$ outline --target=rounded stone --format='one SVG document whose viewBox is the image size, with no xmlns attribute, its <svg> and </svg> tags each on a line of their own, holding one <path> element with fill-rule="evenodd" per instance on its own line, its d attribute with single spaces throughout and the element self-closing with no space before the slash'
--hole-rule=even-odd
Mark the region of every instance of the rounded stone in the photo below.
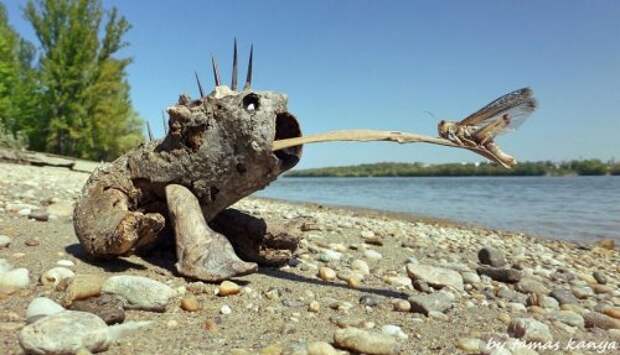
<svg viewBox="0 0 620 355">
<path fill-rule="evenodd" d="M 200 310 L 201 307 L 199 302 L 195 296 L 192 294 L 190 294 L 182 298 L 181 303 L 181 308 L 186 311 L 190 312 L 194 312 Z"/>
<path fill-rule="evenodd" d="M 62 281 L 66 279 L 71 279 L 75 277 L 75 273 L 71 270 L 65 267 L 59 266 L 60 267 L 55 267 L 47 271 L 41 276 L 40 280 L 43 285 L 51 285 L 56 286 Z"/>
<path fill-rule="evenodd" d="M 44 317 L 58 313 L 59 313 L 65 310 L 62 306 L 50 299 L 45 297 L 38 297 L 34 298 L 28 306 L 26 312 L 26 322 L 30 324 Z"/>
<path fill-rule="evenodd" d="M 7 248 L 10 246 L 12 239 L 9 237 L 5 235 L 0 235 L 0 249 Z"/>
<path fill-rule="evenodd" d="M 223 281 L 218 288 L 218 296 L 223 296 L 223 297 L 237 294 L 241 291 L 241 287 L 237 284 L 233 282 L 229 281 Z"/>
<path fill-rule="evenodd" d="M 29 270 L 24 268 L 17 268 L 5 272 L 0 274 L 0 293 L 9 293 L 14 291 L 18 289 L 27 288 L 30 282 L 29 275 Z"/>
<path fill-rule="evenodd" d="M 98 352 L 106 350 L 110 343 L 110 337 L 108 331 L 108 327 L 104 321 L 97 316 L 90 313 L 74 311 L 65 311 L 42 318 L 38 321 L 24 327 L 18 334 L 19 343 L 26 352 L 38 354 L 72 354 L 83 348 L 93 352 Z"/>
<path fill-rule="evenodd" d="M 172 288 L 162 283 L 145 277 L 128 275 L 122 275 L 111 277 L 105 281 L 102 287 L 102 292 L 118 295 L 124 299 L 126 308 L 131 308 L 155 311 L 164 311 L 170 300 L 176 293 Z"/>
<path fill-rule="evenodd" d="M 495 267 L 504 267 L 507 263 L 502 252 L 494 248 L 490 247 L 484 247 L 478 251 L 478 258 L 481 264 L 489 265 Z"/>
<path fill-rule="evenodd" d="M 330 268 L 326 267 L 321 267 L 318 272 L 319 278 L 325 281 L 331 281 L 335 280 L 337 276 L 335 271 Z"/>
</svg>

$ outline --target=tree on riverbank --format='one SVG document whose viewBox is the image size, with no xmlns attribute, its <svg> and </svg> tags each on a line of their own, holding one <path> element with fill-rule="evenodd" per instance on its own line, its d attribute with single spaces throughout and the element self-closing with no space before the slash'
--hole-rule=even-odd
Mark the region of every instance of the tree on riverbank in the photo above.
<svg viewBox="0 0 620 355">
<path fill-rule="evenodd" d="M 126 68 L 131 62 L 131 58 L 118 58 L 117 53 L 128 44 L 122 39 L 131 27 L 125 18 L 121 16 L 115 8 L 105 13 L 99 0 L 29 0 L 23 14 L 33 27 L 39 43 L 38 61 L 35 67 L 30 66 L 36 53 L 8 25 L 5 12 L 4 18 L 0 17 L 0 30 L 10 34 L 9 41 L 0 40 L 0 70 L 4 69 L 9 75 L 2 75 L 8 89 L 3 91 L 0 81 L 0 117 L 9 131 L 15 134 L 21 133 L 27 136 L 30 149 L 97 160 L 110 160 L 143 141 L 142 122 L 133 108 L 129 96 Z M 9 102 L 9 110 L 3 110 L 3 102 Z M 3 47 L 10 48 L 6 52 L 12 55 L 3 55 Z M 20 82 L 24 83 L 25 88 L 20 89 Z M 12 57 L 12 62 L 4 57 Z"/>
<path fill-rule="evenodd" d="M 0 2 L 0 145 L 15 148 L 24 146 L 26 142 L 24 129 L 27 121 L 36 114 L 36 91 L 35 72 L 32 65 L 35 50 L 33 45 L 20 37 L 9 24 L 6 8 Z"/>
</svg>

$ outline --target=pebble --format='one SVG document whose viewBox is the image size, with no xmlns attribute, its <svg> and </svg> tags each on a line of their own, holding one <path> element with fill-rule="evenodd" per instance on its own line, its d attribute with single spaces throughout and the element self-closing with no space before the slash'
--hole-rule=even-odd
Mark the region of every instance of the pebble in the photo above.
<svg viewBox="0 0 620 355">
<path fill-rule="evenodd" d="M 163 283 L 141 276 L 122 275 L 118 276 L 112 276 L 105 281 L 102 286 L 102 292 L 114 294 L 123 298 L 125 302 L 124 304 L 125 308 L 138 309 L 153 311 L 164 311 L 170 300 L 177 293 L 171 288 Z"/>
<path fill-rule="evenodd" d="M 355 259 L 351 264 L 351 269 L 365 276 L 370 274 L 370 269 L 368 265 L 365 261 L 359 259 Z"/>
<path fill-rule="evenodd" d="M 422 264 L 407 264 L 406 269 L 409 276 L 413 280 L 420 280 L 425 282 L 432 286 L 440 288 L 442 287 L 449 286 L 459 290 L 464 290 L 463 278 L 459 273 L 453 270 Z"/>
<path fill-rule="evenodd" d="M 480 266 L 476 269 L 478 274 L 487 276 L 496 281 L 507 283 L 515 283 L 519 282 L 523 274 L 518 270 L 510 268 L 498 268 L 490 266 Z"/>
<path fill-rule="evenodd" d="M 337 276 L 335 271 L 330 268 L 326 267 L 320 267 L 319 270 L 318 274 L 319 278 L 325 281 L 333 281 L 335 280 Z"/>
<path fill-rule="evenodd" d="M 311 301 L 308 306 L 308 310 L 309 312 L 318 313 L 320 310 L 320 303 L 316 301 Z"/>
<path fill-rule="evenodd" d="M 369 259 L 374 260 L 378 260 L 383 258 L 383 255 L 380 253 L 376 251 L 370 249 L 365 251 L 364 252 L 364 256 Z"/>
<path fill-rule="evenodd" d="M 602 308 L 601 313 L 616 319 L 620 319 L 620 307 L 611 307 L 607 306 Z"/>
<path fill-rule="evenodd" d="M 115 296 L 107 294 L 74 301 L 69 307 L 71 310 L 91 313 L 96 315 L 103 319 L 105 323 L 109 325 L 111 324 L 122 323 L 125 319 L 125 313 L 122 300 Z"/>
<path fill-rule="evenodd" d="M 18 334 L 19 343 L 27 353 L 46 354 L 74 354 L 80 349 L 84 348 L 91 352 L 98 352 L 107 350 L 111 340 L 108 331 L 108 327 L 102 319 L 95 315 L 90 313 L 74 311 L 65 311 L 42 318 L 38 321 L 24 327 Z"/>
<path fill-rule="evenodd" d="M 518 318 L 512 320 L 508 328 L 508 334 L 514 337 L 522 339 L 529 342 L 540 342 L 544 343 L 553 341 L 553 338 L 548 326 L 542 322 L 529 318 Z"/>
<path fill-rule="evenodd" d="M 57 265 L 65 267 L 74 267 L 75 265 L 73 261 L 64 259 L 62 260 L 57 261 Z"/>
<path fill-rule="evenodd" d="M 323 262 L 339 261 L 342 257 L 344 255 L 340 252 L 332 250 L 327 249 L 322 252 L 319 256 L 319 260 Z"/>
<path fill-rule="evenodd" d="M 411 296 L 408 300 L 411 306 L 412 312 L 422 313 L 426 315 L 433 311 L 438 312 L 443 312 L 447 310 L 451 307 L 455 297 L 452 293 L 441 291 L 430 294 L 419 295 L 415 295 Z"/>
<path fill-rule="evenodd" d="M 227 305 L 223 305 L 220 309 L 220 313 L 224 315 L 227 315 L 232 313 L 232 311 L 231 307 Z"/>
<path fill-rule="evenodd" d="M 594 296 L 594 292 L 592 288 L 586 286 L 582 287 L 578 286 L 572 286 L 571 290 L 574 296 L 579 299 L 586 299 L 592 296 Z"/>
<path fill-rule="evenodd" d="M 49 220 L 49 215 L 46 210 L 40 209 L 39 209 L 31 211 L 28 215 L 28 218 L 43 222 L 45 222 Z"/>
<path fill-rule="evenodd" d="M 11 238 L 5 235 L 0 235 L 0 249 L 7 248 L 9 247 L 12 240 Z"/>
<path fill-rule="evenodd" d="M 576 304 L 579 302 L 572 292 L 564 288 L 556 288 L 551 291 L 550 296 L 554 298 L 558 301 L 560 305 L 567 304 Z"/>
<path fill-rule="evenodd" d="M 397 287 L 410 288 L 412 287 L 412 281 L 409 277 L 405 276 L 387 276 L 383 278 L 383 281 L 390 285 Z"/>
<path fill-rule="evenodd" d="M 329 343 L 323 342 L 313 342 L 307 345 L 307 347 L 306 352 L 307 350 L 307 355 L 338 355 L 341 353 L 331 346 Z"/>
<path fill-rule="evenodd" d="M 485 343 L 481 339 L 475 338 L 459 338 L 457 341 L 456 346 L 463 351 L 468 354 L 477 354 L 481 353 L 481 349 L 484 347 Z"/>
<path fill-rule="evenodd" d="M 382 303 L 382 299 L 376 296 L 368 295 L 362 295 L 359 300 L 360 304 L 372 307 L 374 307 L 381 304 Z"/>
<path fill-rule="evenodd" d="M 411 305 L 408 301 L 404 300 L 397 300 L 397 301 L 393 303 L 394 310 L 400 312 L 410 312 L 411 310 Z"/>
<path fill-rule="evenodd" d="M 381 329 L 382 333 L 402 340 L 406 340 L 410 337 L 398 326 L 389 324 L 388 325 L 384 325 Z"/>
<path fill-rule="evenodd" d="M 614 288 L 607 286 L 609 285 L 596 284 L 592 284 L 591 287 L 595 294 L 605 294 L 612 293 L 614 290 Z"/>
<path fill-rule="evenodd" d="M 603 272 L 599 271 L 595 271 L 592 275 L 596 281 L 600 284 L 606 284 L 607 282 L 607 278 Z M 1 245 L 1 241 L 0 243 Z"/>
<path fill-rule="evenodd" d="M 75 273 L 71 270 L 65 267 L 58 266 L 60 267 L 55 267 L 47 271 L 41 276 L 40 280 L 43 285 L 51 285 L 56 286 L 62 281 L 66 279 L 70 279 L 75 277 Z"/>
<path fill-rule="evenodd" d="M 18 289 L 27 288 L 30 282 L 29 275 L 29 270 L 25 268 L 17 268 L 5 272 L 0 274 L 0 293 L 9 293 L 13 292 Z"/>
<path fill-rule="evenodd" d="M 199 302 L 196 297 L 192 294 L 189 294 L 181 299 L 181 308 L 186 311 L 190 312 L 194 312 L 200 310 L 201 307 Z"/>
<path fill-rule="evenodd" d="M 620 320 L 611 317 L 601 313 L 595 312 L 588 312 L 583 315 L 584 320 L 586 328 L 591 328 L 595 327 L 608 330 L 609 329 L 620 329 Z"/>
<path fill-rule="evenodd" d="M 484 247 L 478 251 L 478 256 L 479 262 L 482 264 L 489 265 L 495 267 L 504 267 L 507 263 L 502 252 L 494 248 L 490 247 Z"/>
<path fill-rule="evenodd" d="M 205 321 L 204 325 L 204 329 L 209 332 L 214 332 L 218 330 L 218 326 L 216 322 L 214 320 L 210 319 L 209 319 Z"/>
<path fill-rule="evenodd" d="M 40 241 L 37 239 L 29 239 L 24 242 L 24 243 L 27 247 L 28 246 L 32 247 L 40 245 Z"/>
<path fill-rule="evenodd" d="M 461 273 L 464 282 L 466 284 L 476 284 L 480 282 L 481 280 L 477 273 L 469 271 Z"/>
<path fill-rule="evenodd" d="M 550 292 L 548 288 L 541 282 L 533 278 L 525 277 L 520 280 L 515 286 L 515 289 L 523 293 L 527 294 L 531 293 L 535 293 L 539 295 L 546 295 Z"/>
<path fill-rule="evenodd" d="M 63 302 L 66 306 L 76 300 L 80 300 L 100 295 L 103 283 L 105 279 L 99 275 L 89 274 L 79 274 L 71 280 L 65 292 Z"/>
<path fill-rule="evenodd" d="M 371 332 L 360 329 L 349 327 L 350 328 L 338 329 L 334 334 L 334 343 L 340 348 L 361 353 L 387 355 L 398 354 L 400 351 L 400 347 L 397 341 L 394 337 L 384 334 Z"/>
<path fill-rule="evenodd" d="M 220 296 L 228 296 L 237 294 L 241 291 L 241 287 L 237 284 L 233 282 L 229 281 L 223 281 L 218 288 L 218 292 L 217 295 Z"/>
<path fill-rule="evenodd" d="M 2 258 L 0 258 L 0 274 L 4 273 L 12 269 L 13 267 L 6 259 Z"/>
<path fill-rule="evenodd" d="M 30 324 L 44 317 L 58 313 L 59 313 L 65 310 L 62 306 L 50 299 L 45 297 L 37 297 L 32 300 L 28 306 L 26 312 L 26 323 Z"/>
<path fill-rule="evenodd" d="M 560 311 L 553 314 L 553 318 L 565 324 L 575 327 L 583 328 L 585 325 L 583 317 L 575 312 L 571 311 Z"/>
<path fill-rule="evenodd" d="M 540 306 L 545 309 L 552 310 L 558 310 L 560 309 L 560 305 L 558 301 L 555 298 L 547 296 L 542 296 L 539 302 L 539 306 Z"/>
</svg>

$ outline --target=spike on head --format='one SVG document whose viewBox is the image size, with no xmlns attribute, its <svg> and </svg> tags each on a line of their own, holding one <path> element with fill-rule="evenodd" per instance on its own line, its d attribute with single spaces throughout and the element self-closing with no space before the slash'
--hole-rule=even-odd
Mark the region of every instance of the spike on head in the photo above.
<svg viewBox="0 0 620 355">
<path fill-rule="evenodd" d="M 253 43 L 251 46 L 248 65 L 248 70 L 246 80 L 244 87 L 244 89 L 248 89 L 251 87 L 252 77 L 253 54 L 253 53 Z"/>
<path fill-rule="evenodd" d="M 215 85 L 216 87 L 221 85 L 221 77 L 219 72 L 219 68 L 215 59 L 213 55 L 212 58 L 212 66 L 215 83 Z"/>
<path fill-rule="evenodd" d="M 167 136 L 168 132 L 168 123 L 166 119 L 165 113 L 162 109 L 162 121 L 164 132 Z"/>
<path fill-rule="evenodd" d="M 237 58 L 237 41 L 235 37 L 234 41 L 233 58 L 232 78 L 231 79 L 231 90 L 235 91 L 237 88 L 237 73 L 238 69 Z"/>
<path fill-rule="evenodd" d="M 149 141 L 153 141 L 153 136 L 150 125 L 149 121 L 146 121 L 146 125 L 148 137 Z"/>
<path fill-rule="evenodd" d="M 195 76 L 198 88 L 199 89 L 199 93 L 201 98 L 204 97 L 204 94 L 202 86 L 197 73 L 195 70 Z"/>
</svg>

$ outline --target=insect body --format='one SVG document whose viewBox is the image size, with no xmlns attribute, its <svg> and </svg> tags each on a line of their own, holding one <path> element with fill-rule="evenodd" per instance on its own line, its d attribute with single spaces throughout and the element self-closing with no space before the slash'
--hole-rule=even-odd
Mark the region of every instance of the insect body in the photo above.
<svg viewBox="0 0 620 355">
<path fill-rule="evenodd" d="M 438 135 L 458 145 L 477 149 L 483 151 L 501 164 L 511 166 L 517 163 L 514 159 L 500 150 L 494 142 L 495 137 L 511 128 L 515 128 L 523 122 L 536 108 L 536 101 L 533 96 L 532 90 L 528 88 L 523 88 L 504 95 L 459 122 L 441 120 L 438 125 Z"/>
</svg>

